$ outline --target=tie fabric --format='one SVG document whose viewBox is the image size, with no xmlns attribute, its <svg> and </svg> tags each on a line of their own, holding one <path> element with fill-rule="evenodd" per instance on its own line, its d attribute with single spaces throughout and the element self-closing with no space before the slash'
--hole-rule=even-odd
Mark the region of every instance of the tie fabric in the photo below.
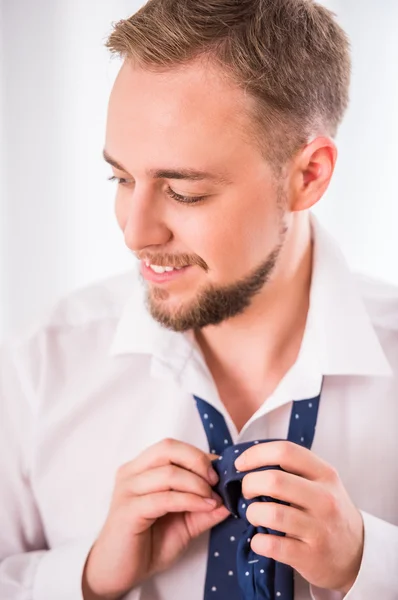
<svg viewBox="0 0 398 600">
<path fill-rule="evenodd" d="M 234 465 L 236 458 L 245 450 L 255 444 L 279 440 L 256 440 L 234 445 L 228 427 L 222 414 L 212 406 L 198 397 L 194 396 L 208 441 L 210 453 L 220 455 L 213 465 L 219 476 L 219 482 L 214 489 L 222 498 L 231 515 L 223 522 L 212 529 L 210 535 L 204 600 L 294 600 L 294 569 L 288 565 L 254 553 L 250 546 L 251 539 L 257 533 L 268 533 L 281 536 L 286 534 L 268 528 L 252 526 L 246 518 L 247 507 L 254 501 L 274 502 L 287 505 L 288 503 L 266 496 L 249 500 L 244 499 L 241 492 L 242 480 L 247 473 L 237 471 Z M 320 398 L 320 393 L 317 397 L 293 402 L 287 440 L 310 449 L 314 438 Z M 282 470 L 279 465 L 262 467 L 256 471 L 272 469 Z"/>
</svg>

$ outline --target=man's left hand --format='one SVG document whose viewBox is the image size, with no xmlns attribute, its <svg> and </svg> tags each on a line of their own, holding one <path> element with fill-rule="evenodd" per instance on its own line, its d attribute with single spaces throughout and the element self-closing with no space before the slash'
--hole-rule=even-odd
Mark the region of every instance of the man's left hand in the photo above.
<svg viewBox="0 0 398 600">
<path fill-rule="evenodd" d="M 336 469 L 318 457 L 310 450 L 288 441 L 276 441 L 251 446 L 235 462 L 236 469 L 244 472 L 267 466 L 279 465 L 284 471 L 273 469 L 249 473 L 243 477 L 242 492 L 245 498 L 250 499 L 261 496 L 269 496 L 289 503 L 290 507 L 273 502 L 254 502 L 247 508 L 247 519 L 252 525 L 274 529 L 287 535 L 257 534 L 252 538 L 251 547 L 258 554 L 292 566 L 310 583 L 321 588 L 348 593 L 357 578 L 362 558 L 364 539 L 363 521 L 360 513 L 350 498 L 341 481 Z"/>
</svg>

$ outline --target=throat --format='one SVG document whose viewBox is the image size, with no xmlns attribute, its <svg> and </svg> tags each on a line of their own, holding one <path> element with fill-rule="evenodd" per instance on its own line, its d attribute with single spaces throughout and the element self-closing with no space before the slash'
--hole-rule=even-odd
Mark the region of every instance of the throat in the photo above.
<svg viewBox="0 0 398 600">
<path fill-rule="evenodd" d="M 249 389 L 244 385 L 239 382 L 231 380 L 217 384 L 218 393 L 223 404 L 239 434 L 246 424 L 261 407 L 277 388 L 280 379 L 276 377 L 273 381 L 270 376 L 266 386 L 259 390 Z"/>
<path fill-rule="evenodd" d="M 272 352 L 265 352 L 264 347 L 258 339 L 243 341 L 235 347 L 225 347 L 224 353 L 216 353 L 202 338 L 201 349 L 205 360 L 217 389 L 220 399 L 239 433 L 245 425 L 259 409 L 273 394 L 282 380 L 297 361 L 302 343 L 306 322 L 306 311 L 303 315 L 296 323 L 296 327 L 290 329 L 288 339 L 282 343 L 274 345 Z"/>
</svg>

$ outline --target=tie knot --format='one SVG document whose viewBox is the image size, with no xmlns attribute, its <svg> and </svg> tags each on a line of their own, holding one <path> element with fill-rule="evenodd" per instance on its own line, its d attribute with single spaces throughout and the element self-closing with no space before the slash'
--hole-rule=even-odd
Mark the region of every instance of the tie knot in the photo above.
<svg viewBox="0 0 398 600">
<path fill-rule="evenodd" d="M 252 441 L 229 446 L 224 448 L 218 459 L 213 462 L 214 468 L 219 476 L 219 481 L 214 490 L 220 495 L 229 511 L 236 517 L 246 519 L 246 509 L 249 504 L 255 501 L 268 501 L 281 502 L 272 498 L 264 497 L 252 499 L 246 502 L 242 495 L 242 481 L 248 471 L 239 471 L 235 466 L 235 461 L 238 457 L 242 453 L 253 445 L 267 443 L 273 441 L 279 441 L 274 439 Z M 258 472 L 273 469 L 282 470 L 279 465 L 272 465 L 258 468 L 250 472 Z"/>
</svg>

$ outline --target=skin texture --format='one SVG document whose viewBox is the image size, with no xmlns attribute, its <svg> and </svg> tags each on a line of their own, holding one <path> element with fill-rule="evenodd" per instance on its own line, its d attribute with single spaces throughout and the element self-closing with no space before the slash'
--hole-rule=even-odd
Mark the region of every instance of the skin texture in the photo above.
<svg viewBox="0 0 398 600">
<path fill-rule="evenodd" d="M 311 275 L 312 247 L 308 211 L 324 194 L 332 176 L 338 152 L 331 138 L 319 130 L 285 167 L 279 179 L 249 136 L 249 102 L 241 90 L 229 83 L 218 69 L 198 60 L 189 65 L 160 74 L 124 62 L 110 97 L 105 150 L 122 168 L 113 167 L 113 175 L 119 179 L 115 204 L 116 216 L 127 247 L 141 259 L 150 258 L 154 264 L 178 266 L 187 260 L 193 265 L 182 276 L 167 284 L 146 283 L 152 307 L 173 319 L 190 310 L 206 290 L 235 286 L 281 247 L 271 275 L 240 315 L 197 329 L 196 336 L 223 402 L 239 430 L 265 400 L 297 358 L 306 321 Z M 116 599 L 153 574 L 170 567 L 193 538 L 227 517 L 226 509 L 203 500 L 211 498 L 210 456 L 193 447 L 174 440 L 164 440 L 122 467 L 116 476 L 114 493 L 106 522 L 89 556 L 83 578 L 84 600 Z M 347 592 L 358 574 L 363 548 L 363 527 L 361 515 L 349 497 L 334 469 L 304 448 L 294 448 L 290 442 L 273 442 L 250 449 L 240 457 L 247 461 L 240 471 L 279 463 L 287 473 L 270 471 L 245 476 L 242 489 L 248 498 L 260 495 L 273 496 L 295 504 L 290 507 L 254 504 L 248 510 L 249 521 L 288 533 L 285 537 L 255 536 L 251 545 L 256 552 L 293 565 L 311 584 Z M 204 170 L 220 180 L 187 181 L 167 176 L 153 177 L 154 170 Z M 196 204 L 183 204 L 170 196 L 175 193 L 190 197 L 206 196 Z"/>
<path fill-rule="evenodd" d="M 114 491 L 108 516 L 101 532 L 88 557 L 83 582 L 83 595 L 86 600 L 113 599 L 120 598 L 130 589 L 155 573 L 166 569 L 176 558 L 182 554 L 191 540 L 228 517 L 228 511 L 210 488 L 217 482 L 217 475 L 211 467 L 211 456 L 190 445 L 174 440 L 164 440 L 145 451 L 133 461 L 121 466 L 117 474 Z"/>
<path fill-rule="evenodd" d="M 235 462 L 236 468 L 243 471 L 249 471 L 262 466 L 278 464 L 288 472 L 274 471 L 250 473 L 243 478 L 242 489 L 245 498 L 252 499 L 264 493 L 288 502 L 291 506 L 256 502 L 251 504 L 247 511 L 248 520 L 255 526 L 261 525 L 285 532 L 286 538 L 264 534 L 257 534 L 252 538 L 251 547 L 257 553 L 291 565 L 308 581 L 321 588 L 337 590 L 347 593 L 352 586 L 359 570 L 362 556 L 363 530 L 362 517 L 350 499 L 335 469 L 307 449 L 290 442 L 272 442 L 251 447 Z"/>
<path fill-rule="evenodd" d="M 119 187 L 116 200 L 116 216 L 128 247 L 141 256 L 178 256 L 182 253 L 201 258 L 208 270 L 195 266 L 181 279 L 167 287 L 167 298 L 162 301 L 163 310 L 172 312 L 195 301 L 199 292 L 209 285 L 224 286 L 236 282 L 262 263 L 280 242 L 280 210 L 275 201 L 276 185 L 270 168 L 253 145 L 246 141 L 241 92 L 234 89 L 220 102 L 225 86 L 218 75 L 201 68 L 156 75 L 143 71 L 135 71 L 126 64 L 121 71 L 110 101 L 108 136 L 105 149 L 129 170 L 129 185 Z M 224 183 L 154 180 L 146 176 L 146 170 L 162 167 L 192 168 L 222 175 Z M 166 192 L 168 185 L 178 194 L 189 196 L 207 196 L 206 200 L 198 204 L 184 205 L 170 199 Z M 241 251 L 237 238 L 245 240 L 245 252 Z M 209 154 L 209 139 L 213 149 Z M 148 291 L 153 298 L 153 289 Z M 207 89 L 213 92 L 207 96 Z"/>
</svg>

